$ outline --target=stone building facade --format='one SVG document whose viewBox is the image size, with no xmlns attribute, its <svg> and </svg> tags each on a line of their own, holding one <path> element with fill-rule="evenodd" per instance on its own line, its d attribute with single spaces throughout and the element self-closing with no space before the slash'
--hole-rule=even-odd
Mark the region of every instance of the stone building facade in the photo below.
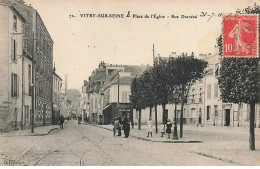
<svg viewBox="0 0 260 169">
<path fill-rule="evenodd" d="M 0 121 L 0 129 L 2 132 L 19 129 L 23 128 L 23 113 L 22 115 L 23 107 L 23 90 L 22 86 L 23 74 L 23 61 L 24 57 L 23 52 L 23 40 L 24 24 L 26 20 L 21 15 L 14 7 L 8 4 L 0 4 L 0 27 L 1 33 L 0 44 Z"/>
<path fill-rule="evenodd" d="M 0 0 L 0 3 L 7 4 L 13 6 L 21 15 L 26 20 L 26 24 L 24 24 L 24 28 L 23 39 L 24 49 L 24 53 L 30 57 L 35 61 L 32 64 L 32 82 L 35 87 L 36 93 L 35 99 L 34 120 L 35 126 L 39 126 L 51 124 L 52 118 L 52 103 L 53 67 L 53 41 L 39 13 L 30 5 L 26 5 L 23 0 Z"/>
</svg>

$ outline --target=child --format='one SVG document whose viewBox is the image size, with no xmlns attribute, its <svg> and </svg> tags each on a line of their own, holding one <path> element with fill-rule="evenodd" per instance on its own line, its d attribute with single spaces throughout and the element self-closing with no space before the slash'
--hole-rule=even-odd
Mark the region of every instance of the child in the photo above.
<svg viewBox="0 0 260 169">
<path fill-rule="evenodd" d="M 161 136 L 162 138 L 165 133 L 164 122 L 161 126 Z"/>
<path fill-rule="evenodd" d="M 168 132 L 168 139 L 170 139 L 170 137 L 172 125 L 170 121 L 170 119 L 167 120 L 166 128 L 167 126 L 166 131 L 167 134 Z"/>
<path fill-rule="evenodd" d="M 149 132 L 152 138 L 152 136 L 153 124 L 152 119 L 150 116 L 148 123 L 147 124 L 148 133 L 147 137 L 149 137 Z"/>
</svg>

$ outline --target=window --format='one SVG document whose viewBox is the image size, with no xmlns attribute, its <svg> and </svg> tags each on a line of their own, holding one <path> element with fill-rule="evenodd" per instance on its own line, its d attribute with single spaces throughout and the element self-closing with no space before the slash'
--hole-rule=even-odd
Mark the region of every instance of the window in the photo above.
<svg viewBox="0 0 260 169">
<path fill-rule="evenodd" d="M 218 116 L 218 105 L 214 105 L 215 113 L 215 117 Z"/>
<path fill-rule="evenodd" d="M 17 43 L 15 39 L 11 39 L 11 59 L 14 61 L 16 61 L 17 57 L 16 59 L 17 53 Z"/>
<path fill-rule="evenodd" d="M 32 65 L 28 64 L 28 81 L 29 93 L 30 97 L 32 95 L 32 91 L 31 87 L 32 77 L 31 72 L 32 74 L 31 66 Z"/>
<path fill-rule="evenodd" d="M 11 89 L 11 91 L 12 97 L 16 97 L 16 99 L 19 95 L 18 92 L 19 94 L 19 90 L 18 90 L 19 88 L 18 83 L 19 85 L 19 77 L 16 75 L 18 74 L 12 73 L 12 76 L 11 81 L 12 79 L 11 86 L 12 84 Z"/>
<path fill-rule="evenodd" d="M 13 15 L 13 29 L 17 31 L 17 16 L 15 15 Z"/>
<path fill-rule="evenodd" d="M 97 105 L 98 107 L 97 102 L 97 98 L 95 98 L 95 106 L 96 110 L 98 108 Z"/>
<path fill-rule="evenodd" d="M 218 83 L 215 83 L 214 86 L 214 98 L 218 98 Z"/>
<path fill-rule="evenodd" d="M 210 118 L 210 114 L 211 110 L 210 106 L 207 106 L 207 114 L 206 119 L 209 120 Z"/>
<path fill-rule="evenodd" d="M 191 118 L 196 118 L 196 109 L 195 108 L 191 108 Z"/>
<path fill-rule="evenodd" d="M 211 84 L 208 84 L 207 87 L 207 98 L 210 99 L 211 99 Z"/>
<path fill-rule="evenodd" d="M 122 101 L 123 103 L 127 103 L 128 101 L 128 92 L 126 91 L 122 91 Z"/>
</svg>

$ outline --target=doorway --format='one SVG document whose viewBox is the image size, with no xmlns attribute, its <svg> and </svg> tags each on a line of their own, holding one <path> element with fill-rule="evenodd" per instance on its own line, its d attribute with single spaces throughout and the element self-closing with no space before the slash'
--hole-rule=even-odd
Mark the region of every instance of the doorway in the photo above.
<svg viewBox="0 0 260 169">
<path fill-rule="evenodd" d="M 225 109 L 225 126 L 230 126 L 230 109 Z"/>
</svg>

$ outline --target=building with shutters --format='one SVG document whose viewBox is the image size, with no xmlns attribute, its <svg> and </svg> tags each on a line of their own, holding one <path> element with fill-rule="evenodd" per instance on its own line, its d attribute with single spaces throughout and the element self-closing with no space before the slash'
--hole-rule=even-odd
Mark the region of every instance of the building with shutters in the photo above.
<svg viewBox="0 0 260 169">
<path fill-rule="evenodd" d="M 52 97 L 53 91 L 52 93 L 53 86 L 52 88 L 53 81 L 52 83 L 53 75 L 53 41 L 39 13 L 31 6 L 26 4 L 21 0 L 8 0 L 9 3 L 13 4 L 15 7 L 27 21 L 24 27 L 25 30 L 24 39 L 26 46 L 26 50 L 28 54 L 34 58 L 34 62 L 35 64 L 34 69 L 32 69 L 34 75 L 33 78 L 34 84 L 36 87 L 35 105 L 34 116 L 34 120 L 35 126 L 39 126 L 51 124 L 52 120 Z"/>
<path fill-rule="evenodd" d="M 24 106 L 24 87 L 28 87 L 28 85 L 23 87 L 23 81 L 27 79 L 22 75 L 25 73 L 23 67 L 24 62 L 30 64 L 30 59 L 29 59 L 23 55 L 23 35 L 24 31 L 23 27 L 26 20 L 24 18 L 17 10 L 16 8 L 10 5 L 6 4 L 0 4 L 0 28 L 1 32 L 0 45 L 0 105 L 0 131 L 4 132 L 7 131 L 21 129 L 24 127 L 24 118 L 23 112 Z M 28 102 L 28 107 L 30 104 Z M 25 67 L 28 68 L 28 66 Z"/>
<path fill-rule="evenodd" d="M 133 65 L 115 65 L 104 63 L 102 60 L 97 69 L 94 70 L 88 81 L 84 81 L 84 85 L 82 86 L 82 90 L 81 99 L 82 97 L 81 105 L 83 116 L 89 115 L 89 123 L 110 124 L 114 118 L 114 117 L 126 115 L 128 112 L 132 117 L 133 111 L 131 107 L 129 97 L 131 93 L 131 84 L 134 77 L 139 76 L 147 69 L 151 67 L 148 65 L 137 66 Z M 118 93 L 118 87 L 119 89 L 119 96 Z M 118 76 L 119 78 L 119 84 L 118 81 Z"/>
<path fill-rule="evenodd" d="M 23 41 L 24 46 L 23 53 L 34 60 L 31 68 L 32 74 L 32 82 L 35 87 L 35 102 L 34 117 L 33 115 L 35 126 L 39 126 L 51 124 L 52 120 L 52 99 L 53 91 L 52 93 L 53 77 L 53 41 L 39 13 L 30 5 L 26 5 L 23 0 L 0 0 L 0 4 L 4 4 L 6 5 L 13 6 L 17 11 L 26 21 L 23 27 L 24 31 L 22 35 L 20 35 Z"/>
</svg>

